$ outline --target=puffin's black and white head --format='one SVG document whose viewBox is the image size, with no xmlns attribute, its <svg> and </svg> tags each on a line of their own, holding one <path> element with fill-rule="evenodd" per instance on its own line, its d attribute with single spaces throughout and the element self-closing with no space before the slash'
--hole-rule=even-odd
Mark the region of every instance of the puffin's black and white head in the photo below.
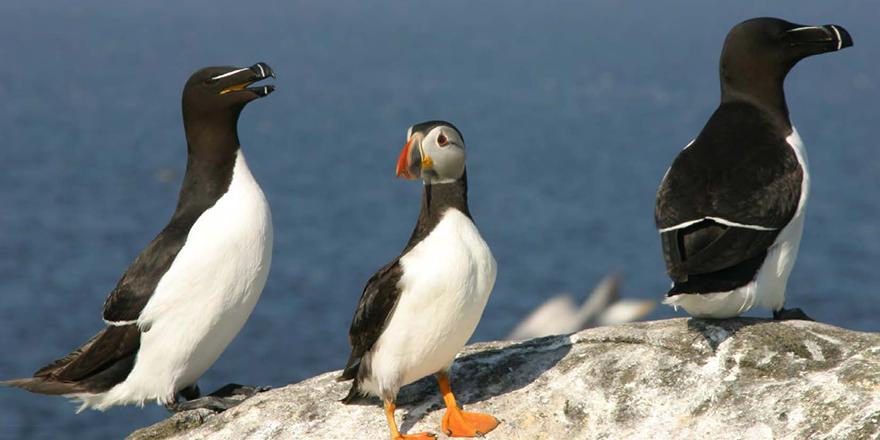
<svg viewBox="0 0 880 440">
<path fill-rule="evenodd" d="M 847 30 L 837 25 L 827 25 L 811 26 L 792 23 L 780 19 L 763 17 L 747 20 L 736 25 L 730 30 L 725 40 L 720 62 L 720 68 L 722 87 L 725 92 L 747 92 L 751 90 L 766 90 L 768 86 L 782 83 L 790 69 L 801 60 L 809 56 L 836 51 L 853 45 L 853 41 Z"/>
<path fill-rule="evenodd" d="M 409 179 L 422 178 L 426 185 L 451 182 L 461 179 L 465 171 L 465 161 L 466 157 L 463 137 L 460 132 L 453 124 L 443 121 L 428 121 L 409 127 L 407 134 L 407 141 L 399 157 L 396 170 L 397 176 Z"/>
</svg>

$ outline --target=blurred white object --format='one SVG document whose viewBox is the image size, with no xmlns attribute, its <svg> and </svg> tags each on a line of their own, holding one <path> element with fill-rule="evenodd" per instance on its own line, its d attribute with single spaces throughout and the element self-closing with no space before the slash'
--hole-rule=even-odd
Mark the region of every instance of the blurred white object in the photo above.
<svg viewBox="0 0 880 440">
<path fill-rule="evenodd" d="M 507 338 L 509 340 L 521 340 L 544 336 L 573 333 L 589 327 L 618 324 L 638 320 L 650 313 L 657 304 L 651 300 L 619 300 L 620 278 L 616 273 L 603 278 L 579 309 L 570 294 L 564 294 L 553 297 L 540 306 L 519 324 Z"/>
</svg>

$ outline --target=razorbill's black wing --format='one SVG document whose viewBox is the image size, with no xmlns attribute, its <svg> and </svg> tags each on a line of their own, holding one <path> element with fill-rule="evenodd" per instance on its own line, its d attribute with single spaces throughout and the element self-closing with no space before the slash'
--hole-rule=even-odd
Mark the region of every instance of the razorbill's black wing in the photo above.
<svg viewBox="0 0 880 440">
<path fill-rule="evenodd" d="M 803 176 L 797 157 L 774 120 L 759 109 L 746 103 L 721 104 L 695 141 L 679 154 L 661 184 L 657 197 L 655 218 L 661 237 L 668 273 L 679 286 L 677 293 L 691 293 L 724 291 L 744 284 L 753 278 L 766 250 L 797 211 Z M 713 286 L 702 283 L 687 284 L 692 276 L 729 270 L 743 263 L 747 266 L 718 277 Z"/>
</svg>

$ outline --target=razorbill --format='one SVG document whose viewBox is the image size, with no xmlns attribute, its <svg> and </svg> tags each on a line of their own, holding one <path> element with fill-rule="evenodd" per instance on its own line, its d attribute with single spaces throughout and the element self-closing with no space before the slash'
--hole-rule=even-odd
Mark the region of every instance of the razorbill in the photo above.
<svg viewBox="0 0 880 440">
<path fill-rule="evenodd" d="M 801 237 L 810 181 L 806 153 L 798 133 L 790 122 L 783 85 L 786 75 L 797 62 L 809 56 L 839 50 L 854 44 L 846 29 L 836 25 L 804 26 L 773 18 L 755 18 L 736 24 L 727 35 L 720 60 L 721 102 L 700 133 L 676 158 L 660 184 L 656 200 L 655 219 L 660 235 L 667 271 L 673 282 L 664 302 L 675 307 L 681 306 L 692 316 L 704 318 L 730 318 L 759 306 L 771 309 L 775 319 L 810 319 L 799 309 L 783 310 L 787 280 L 796 258 Z"/>
<path fill-rule="evenodd" d="M 467 202 L 466 153 L 462 135 L 452 124 L 442 121 L 430 121 L 415 125 L 408 130 L 406 143 L 397 162 L 396 175 L 409 179 L 423 178 L 424 184 L 420 213 L 409 241 L 399 256 L 376 272 L 367 283 L 355 312 L 349 333 L 352 351 L 339 381 L 354 380 L 350 391 L 342 402 L 349 403 L 360 394 L 372 394 L 382 398 L 392 439 L 418 439 L 433 438 L 432 434 L 403 435 L 398 430 L 394 417 L 396 395 L 401 387 L 428 375 L 436 374 L 447 410 L 442 419 L 442 430 L 452 437 L 471 437 L 485 434 L 497 426 L 498 420 L 490 415 L 461 411 L 450 388 L 448 374 L 455 357 L 475 330 L 495 282 L 496 264 L 493 255 L 472 221 Z"/>
<path fill-rule="evenodd" d="M 128 268 L 104 303 L 103 317 L 106 327 L 76 350 L 38 370 L 33 377 L 1 383 L 37 393 L 65 396 L 81 402 L 78 412 L 86 408 L 102 410 L 115 406 L 155 401 L 173 410 L 207 407 L 220 410 L 238 402 L 227 395 L 229 391 L 251 393 L 250 387 L 223 387 L 224 392 L 199 398 L 196 380 L 215 362 L 249 317 L 263 289 L 271 262 L 273 234 L 269 204 L 247 165 L 240 146 L 236 123 L 245 105 L 274 91 L 273 85 L 248 87 L 253 83 L 275 75 L 267 64 L 259 63 L 249 67 L 209 67 L 196 71 L 187 81 L 182 92 L 182 111 L 188 154 L 186 170 L 176 209 L 166 227 L 153 239 Z M 191 400 L 178 404 L 178 393 Z"/>
</svg>

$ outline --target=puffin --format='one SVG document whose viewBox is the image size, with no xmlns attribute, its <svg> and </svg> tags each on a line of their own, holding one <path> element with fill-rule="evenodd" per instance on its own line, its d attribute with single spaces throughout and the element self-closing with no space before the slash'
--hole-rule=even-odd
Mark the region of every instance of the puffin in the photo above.
<svg viewBox="0 0 880 440">
<path fill-rule="evenodd" d="M 103 303 L 103 329 L 71 353 L 43 367 L 28 378 L 5 381 L 0 384 L 42 394 L 66 396 L 80 403 L 77 413 L 87 408 L 101 410 L 120 405 L 142 405 L 154 401 L 172 411 L 207 408 L 220 412 L 263 389 L 230 384 L 207 396 L 201 396 L 196 381 L 217 359 L 247 321 L 265 285 L 272 258 L 273 230 L 269 204 L 246 162 L 236 130 L 240 113 L 249 102 L 267 96 L 275 89 L 273 85 L 250 86 L 275 75 L 270 67 L 262 62 L 249 67 L 205 67 L 191 74 L 182 91 L 182 113 L 187 149 L 186 169 L 176 208 L 167 225 L 136 257 Z"/>
<path fill-rule="evenodd" d="M 721 102 L 701 131 L 677 156 L 663 178 L 656 195 L 655 218 L 667 272 L 673 283 L 663 303 L 682 308 L 693 317 L 720 319 L 735 317 L 757 306 L 771 310 L 775 319 L 810 319 L 801 309 L 784 309 L 786 285 L 798 253 L 810 187 L 810 178 L 806 151 L 798 132 L 791 123 L 783 83 L 788 73 L 800 60 L 814 55 L 837 51 L 854 44 L 849 32 L 839 25 L 802 25 L 775 18 L 764 17 L 747 20 L 734 26 L 726 37 L 720 59 Z"/>
<path fill-rule="evenodd" d="M 467 197 L 466 149 L 462 134 L 452 123 L 437 120 L 420 123 L 408 128 L 406 143 L 397 161 L 396 176 L 408 179 L 422 179 L 424 184 L 419 215 L 409 241 L 399 256 L 381 268 L 367 281 L 348 332 L 352 351 L 338 381 L 353 381 L 349 393 L 341 402 L 351 403 L 364 394 L 382 398 L 392 440 L 434 438 L 432 433 L 401 434 L 395 421 L 396 397 L 400 388 L 428 375 L 436 375 L 446 410 L 441 422 L 442 431 L 451 437 L 471 437 L 485 435 L 500 423 L 492 415 L 461 411 L 451 390 L 449 374 L 454 358 L 472 335 L 480 319 L 495 282 L 496 262 L 488 246 L 481 236 L 469 211 Z"/>
</svg>

